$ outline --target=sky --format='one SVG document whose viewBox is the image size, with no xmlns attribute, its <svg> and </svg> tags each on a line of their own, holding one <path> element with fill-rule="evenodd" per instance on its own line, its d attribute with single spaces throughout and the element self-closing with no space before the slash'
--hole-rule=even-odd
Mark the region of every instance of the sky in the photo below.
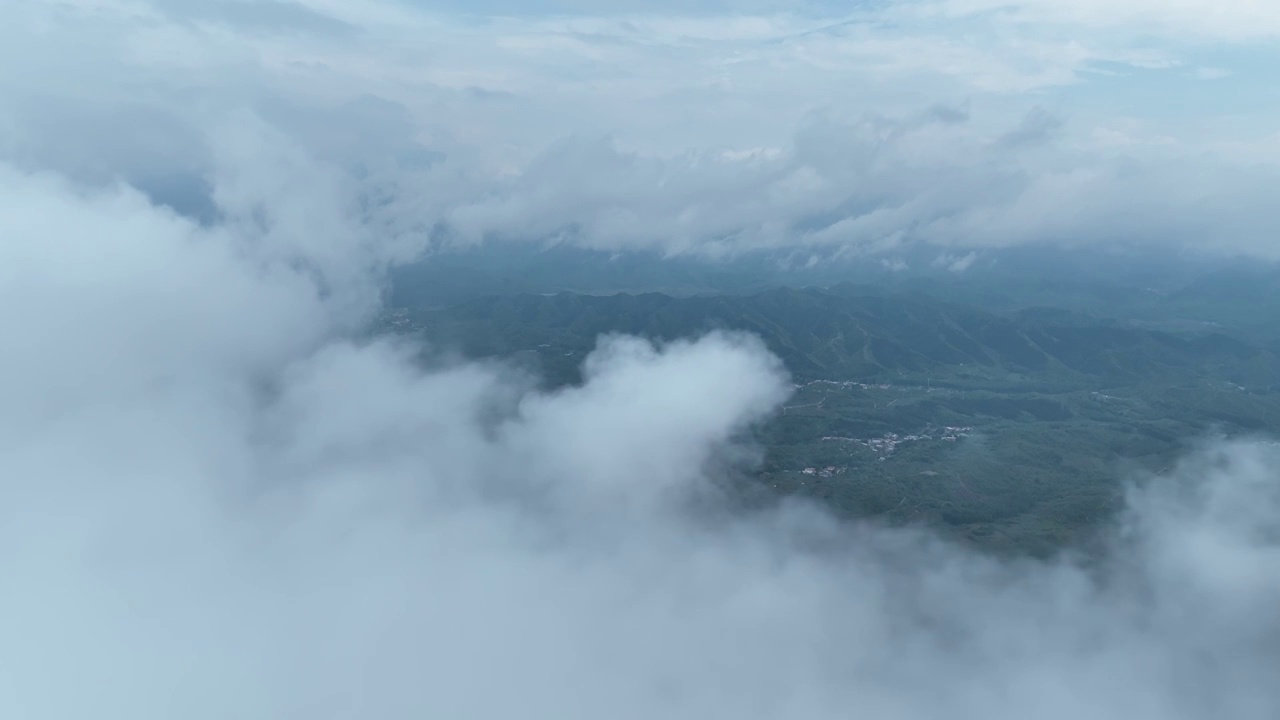
<svg viewBox="0 0 1280 720">
<path fill-rule="evenodd" d="M 450 243 L 548 242 L 728 257 L 746 247 L 1015 244 L 1146 237 L 1265 256 L 1270 161 L 1261 63 L 1280 16 L 1262 3 L 937 2 L 824 5 L 233 3 L 10 0 L 0 43 L 0 389 L 0 715 L 38 720 L 525 718 L 544 719 L 1106 718 L 1271 720 L 1280 709 L 1277 446 L 1264 440 L 1205 444 L 1157 480 L 1133 479 L 1101 568 L 1072 559 L 1001 562 L 916 531 L 841 523 L 803 503 L 743 514 L 725 512 L 720 488 L 760 461 L 750 435 L 791 393 L 787 370 L 752 336 L 717 333 L 657 346 L 632 337 L 602 337 L 577 386 L 551 391 L 502 361 L 422 360 L 424 347 L 363 332 L 380 307 L 386 270 Z M 1146 72 L 1171 104 L 1139 113 L 1128 90 Z M 1173 109 L 1172 96 L 1234 98 L 1220 108 Z M 1245 81 L 1253 100 L 1215 88 Z"/>
<path fill-rule="evenodd" d="M 484 242 L 562 243 L 612 251 L 642 250 L 723 258 L 760 249 L 795 248 L 822 254 L 888 253 L 912 243 L 972 249 L 1027 244 L 1138 244 L 1275 259 L 1280 253 L 1271 201 L 1280 157 L 1279 96 L 1272 80 L 1280 12 L 1261 0 L 1097 0 L 911 0 L 864 2 L 620 2 L 483 0 L 471 2 L 292 0 L 14 0 L 4 31 L 0 157 L 26 169 L 52 169 L 88 183 L 123 180 L 192 216 L 210 218 L 209 176 L 217 170 L 213 139 L 245 114 L 343 171 L 358 201 L 375 207 L 388 233 L 412 235 L 421 248 L 457 248 Z"/>
</svg>

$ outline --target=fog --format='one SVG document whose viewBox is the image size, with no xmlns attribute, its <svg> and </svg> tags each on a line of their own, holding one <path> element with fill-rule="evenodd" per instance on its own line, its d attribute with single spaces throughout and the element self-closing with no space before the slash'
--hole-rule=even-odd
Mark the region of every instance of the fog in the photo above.
<svg viewBox="0 0 1280 720">
<path fill-rule="evenodd" d="M 524 718 L 548 719 L 1006 719 L 1247 720 L 1280 717 L 1280 452 L 1266 440 L 1206 444 L 1160 478 L 1130 478 L 1126 509 L 1111 526 L 1099 558 L 1000 561 L 919 531 L 840 521 L 803 502 L 746 510 L 730 500 L 762 455 L 752 436 L 791 392 L 786 370 L 753 336 L 717 333 L 660 346 L 630 337 L 602 337 L 577 386 L 550 392 L 518 366 L 449 356 L 450 348 L 370 335 L 390 269 L 450 242 L 562 241 L 593 248 L 727 256 L 744 249 L 820 245 L 838 251 L 919 241 L 949 246 L 946 263 L 973 263 L 969 247 L 1133 238 L 1274 257 L 1274 143 L 1267 134 L 1183 137 L 1160 118 L 1133 118 L 1098 97 L 1081 119 L 1041 105 L 1045 94 L 1080 81 L 1091 62 L 1162 68 L 1166 50 L 1135 55 L 1099 3 L 1024 2 L 1028 22 L 999 22 L 958 44 L 903 19 L 951 15 L 979 25 L 990 2 L 897 3 L 835 30 L 824 25 L 829 3 L 750 2 L 741 17 L 717 1 L 675 17 L 675 4 L 616 3 L 648 17 L 467 17 L 395 3 L 15 1 L 0 25 L 0 570 L 0 716 L 33 720 Z M 1151 2 L 1128 3 L 1133 23 L 1163 17 L 1161 38 L 1270 38 L 1276 25 L 1252 23 L 1243 0 L 1199 30 L 1191 0 L 1167 17 Z M 1061 40 L 1083 26 L 1110 31 L 1089 41 Z M 587 11 L 569 0 L 537 6 L 554 13 Z M 488 12 L 518 14 L 525 6 L 489 1 Z"/>
<path fill-rule="evenodd" d="M 548 393 L 512 367 L 459 361 L 424 364 L 422 349 L 391 338 L 364 340 L 360 330 L 378 306 L 381 271 L 410 248 L 382 244 L 324 169 L 246 131 L 214 181 L 220 222 L 200 225 L 124 186 L 91 186 L 9 168 L 0 173 L 0 322 L 8 338 L 0 370 L 0 561 L 7 590 L 0 599 L 0 715 L 27 718 L 709 718 L 1273 718 L 1280 709 L 1280 652 L 1277 452 L 1262 442 L 1207 446 L 1165 477 L 1136 483 L 1102 564 L 997 561 L 917 532 L 842 524 L 802 504 L 735 513 L 722 491 L 759 458 L 749 435 L 789 394 L 785 369 L 752 337 L 716 334 L 659 347 L 635 339 L 606 337 L 587 361 L 582 386 Z"/>
</svg>

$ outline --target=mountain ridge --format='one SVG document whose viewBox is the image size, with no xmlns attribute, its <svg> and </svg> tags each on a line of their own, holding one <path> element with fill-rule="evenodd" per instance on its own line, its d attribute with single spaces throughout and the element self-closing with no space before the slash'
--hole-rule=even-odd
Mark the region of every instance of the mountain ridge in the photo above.
<svg viewBox="0 0 1280 720">
<path fill-rule="evenodd" d="M 746 295 L 697 295 L 680 297 L 654 292 L 593 295 L 571 292 L 490 296 L 443 308 L 399 308 L 399 317 L 437 343 L 456 346 L 467 355 L 496 356 L 549 349 L 544 355 L 581 359 L 601 335 L 624 332 L 663 342 L 720 329 L 757 333 L 798 379 L 870 379 L 934 373 L 990 380 L 1033 375 L 1048 383 L 1168 381 L 1210 376 L 1242 385 L 1268 386 L 1280 383 L 1280 357 L 1272 350 L 1214 330 L 1176 332 L 1142 327 L 1077 311 L 1034 307 L 1003 315 L 917 293 L 851 293 L 839 290 L 781 287 Z M 562 375 L 565 363 L 552 360 L 550 369 Z"/>
</svg>

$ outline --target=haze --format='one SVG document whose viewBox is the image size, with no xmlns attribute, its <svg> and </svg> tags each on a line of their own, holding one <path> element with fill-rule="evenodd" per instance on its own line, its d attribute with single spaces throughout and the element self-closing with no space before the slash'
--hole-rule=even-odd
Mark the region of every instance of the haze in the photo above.
<svg viewBox="0 0 1280 720">
<path fill-rule="evenodd" d="M 1276 103 L 1269 76 L 1280 13 L 1247 0 L 1079 2 L 922 0 L 845 5 L 825 2 L 384 2 L 212 0 L 11 0 L 0 30 L 0 461 L 0 716 L 31 719 L 642 718 L 1272 719 L 1280 715 L 1280 545 L 1280 452 L 1264 431 L 1222 442 L 1188 437 L 1195 449 L 1158 477 L 1124 477 L 1126 504 L 1087 559 L 1068 549 L 1048 559 L 996 557 L 919 528 L 843 518 L 800 498 L 742 508 L 731 488 L 762 461 L 756 433 L 793 395 L 792 371 L 756 336 L 726 329 L 668 342 L 603 335 L 574 385 L 550 387 L 513 360 L 464 358 L 443 343 L 376 332 L 394 268 L 466 252 L 589 251 L 726 265 L 759 256 L 801 267 L 854 258 L 892 273 L 899 263 L 957 275 L 1004 247 L 1093 250 L 1121 243 L 1161 256 L 1234 258 L 1265 267 L 1278 253 Z"/>
</svg>

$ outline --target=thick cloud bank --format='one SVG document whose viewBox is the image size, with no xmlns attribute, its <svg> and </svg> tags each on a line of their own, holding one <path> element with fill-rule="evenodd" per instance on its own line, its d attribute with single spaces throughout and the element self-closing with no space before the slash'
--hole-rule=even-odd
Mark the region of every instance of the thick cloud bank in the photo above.
<svg viewBox="0 0 1280 720">
<path fill-rule="evenodd" d="M 342 198 L 321 172 L 298 172 L 289 157 L 253 151 L 244 155 L 282 174 L 224 172 L 217 181 L 218 223 L 203 226 L 154 206 L 130 188 L 89 189 L 49 175 L 0 170 L 0 325 L 6 332 L 0 387 L 0 716 L 31 719 L 614 718 L 994 718 L 1271 719 L 1280 714 L 1280 648 L 1277 456 L 1260 445 L 1234 445 L 1207 451 L 1134 496 L 1107 563 L 1086 571 L 1067 562 L 1004 565 L 916 534 L 837 525 L 812 509 L 792 508 L 742 516 L 716 511 L 717 483 L 753 457 L 741 438 L 786 397 L 784 370 L 751 338 L 717 334 L 661 348 L 627 338 L 605 339 L 589 360 L 583 386 L 549 395 L 502 366 L 459 364 L 423 369 L 410 346 L 348 339 L 377 301 L 377 271 L 396 255 L 367 241 L 360 207 L 300 197 Z"/>
<path fill-rule="evenodd" d="M 229 117 L 249 111 L 338 168 L 385 231 L 422 236 L 447 249 L 485 243 L 559 243 L 611 252 L 642 251 L 716 258 L 799 250 L 819 256 L 897 253 L 905 246 L 939 247 L 961 256 L 973 249 L 1041 244 L 1140 244 L 1279 259 L 1274 193 L 1280 182 L 1280 139 L 1271 70 L 1280 14 L 1261 0 L 892 0 L 859 3 L 795 0 L 656 2 L 525 0 L 402 2 L 394 0 L 8 0 L 0 37 L 0 160 L 27 169 L 54 169 L 88 183 L 124 178 L 154 199 L 209 222 L 216 216 L 209 181 L 227 152 L 207 137 Z"/>
</svg>

